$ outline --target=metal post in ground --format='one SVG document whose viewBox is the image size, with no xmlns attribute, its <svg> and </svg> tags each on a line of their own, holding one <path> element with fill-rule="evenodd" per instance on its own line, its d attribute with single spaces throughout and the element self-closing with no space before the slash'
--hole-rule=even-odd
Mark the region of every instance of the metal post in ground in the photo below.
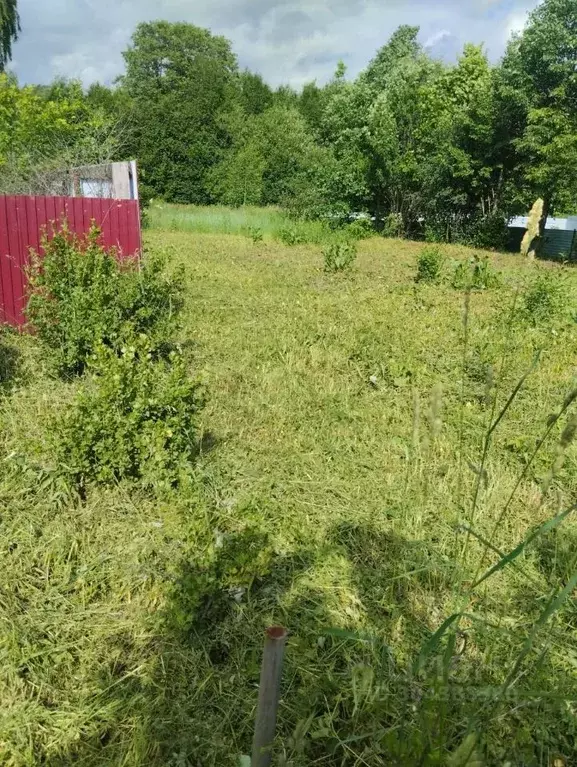
<svg viewBox="0 0 577 767">
<path fill-rule="evenodd" d="M 269 767 L 272 759 L 272 748 L 275 736 L 277 715 L 280 697 L 280 687 L 285 648 L 288 633 L 282 626 L 275 626 L 268 629 L 265 634 L 265 642 L 259 689 L 258 705 L 253 745 L 251 767 Z"/>
</svg>

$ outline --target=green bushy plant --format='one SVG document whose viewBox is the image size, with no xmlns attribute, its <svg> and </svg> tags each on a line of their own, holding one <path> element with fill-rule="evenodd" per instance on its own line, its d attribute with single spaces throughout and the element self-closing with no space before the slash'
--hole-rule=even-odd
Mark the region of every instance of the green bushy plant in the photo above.
<svg viewBox="0 0 577 767">
<path fill-rule="evenodd" d="M 255 245 L 263 241 L 263 230 L 259 227 L 253 226 L 249 226 L 247 231 L 249 236 L 252 240 Z"/>
<path fill-rule="evenodd" d="M 442 243 L 448 241 L 448 229 L 446 221 L 442 219 L 431 218 L 426 221 L 424 228 L 424 238 L 427 243 Z"/>
<path fill-rule="evenodd" d="M 568 307 L 568 298 L 567 287 L 563 278 L 557 272 L 541 271 L 529 286 L 523 296 L 520 308 L 520 317 L 526 321 L 536 324 L 557 318 Z"/>
<path fill-rule="evenodd" d="M 345 231 L 347 237 L 353 240 L 360 240 L 368 238 L 374 234 L 374 229 L 373 224 L 370 218 L 359 218 L 348 224 Z"/>
<path fill-rule="evenodd" d="M 72 404 L 62 416 L 57 418 L 52 430 L 54 451 L 59 469 L 79 491 L 91 482 L 106 484 L 125 479 L 139 480 L 145 487 L 171 486 L 177 482 L 181 473 L 189 470 L 196 449 L 197 415 L 202 405 L 202 394 L 198 381 L 190 377 L 182 352 L 174 348 L 167 356 L 159 357 L 149 338 L 142 334 L 118 351 L 99 343 L 89 359 L 87 374 Z"/>
<path fill-rule="evenodd" d="M 432 245 L 429 245 L 423 248 L 418 258 L 416 280 L 418 282 L 435 282 L 439 280 L 441 276 L 444 260 L 444 256 L 440 248 Z"/>
<path fill-rule="evenodd" d="M 403 236 L 404 230 L 403 220 L 401 214 L 397 213 L 391 213 L 385 217 L 383 222 L 382 235 L 385 237 L 397 238 Z"/>
<path fill-rule="evenodd" d="M 162 256 L 149 254 L 140 262 L 136 259 L 120 260 L 114 250 L 100 246 L 98 229 L 93 227 L 87 236 L 80 237 L 70 232 L 64 223 L 51 239 L 45 238 L 43 243 L 44 257 L 33 254 L 29 274 L 27 317 L 39 337 L 52 351 L 58 371 L 65 376 L 83 373 L 88 358 L 100 342 L 115 348 L 130 334 L 146 333 L 161 340 L 170 332 L 182 303 L 183 280 L 180 275 L 168 276 Z"/>
<path fill-rule="evenodd" d="M 279 229 L 278 236 L 282 243 L 289 246 L 296 246 L 304 243 L 305 239 L 295 226 L 286 226 Z"/>
<path fill-rule="evenodd" d="M 459 262 L 456 266 L 452 280 L 452 284 L 455 289 L 461 289 L 484 290 L 493 288 L 499 286 L 499 274 L 493 269 L 487 256 L 480 256 L 475 253 L 469 261 Z"/>
<path fill-rule="evenodd" d="M 324 268 L 326 272 L 340 272 L 349 269 L 355 261 L 357 254 L 356 242 L 344 241 L 329 243 L 323 250 L 324 264 Z"/>
<path fill-rule="evenodd" d="M 472 246 L 481 249 L 490 249 L 505 250 L 508 244 L 510 233 L 507 224 L 507 219 L 502 215 L 494 214 L 479 218 L 472 223 L 469 239 Z"/>
</svg>

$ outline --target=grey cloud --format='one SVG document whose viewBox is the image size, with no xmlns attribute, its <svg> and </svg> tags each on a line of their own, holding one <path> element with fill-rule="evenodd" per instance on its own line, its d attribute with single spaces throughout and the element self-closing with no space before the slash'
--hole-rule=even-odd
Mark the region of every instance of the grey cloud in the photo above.
<svg viewBox="0 0 577 767">
<path fill-rule="evenodd" d="M 230 38 L 241 65 L 260 72 L 273 85 L 288 82 L 297 87 L 309 80 L 325 81 L 333 74 L 338 60 L 342 58 L 353 75 L 359 72 L 399 24 L 415 24 L 421 26 L 421 38 L 435 56 L 454 59 L 465 42 L 485 42 L 488 53 L 494 60 L 501 55 L 511 31 L 522 26 L 527 12 L 538 4 L 536 0 L 388 0 L 257 0 L 19 0 L 23 31 L 20 41 L 15 46 L 13 68 L 22 82 L 48 82 L 56 76 L 77 77 L 88 83 L 95 80 L 110 82 L 123 70 L 122 50 L 126 48 L 136 24 L 158 18 L 195 23 Z"/>
</svg>

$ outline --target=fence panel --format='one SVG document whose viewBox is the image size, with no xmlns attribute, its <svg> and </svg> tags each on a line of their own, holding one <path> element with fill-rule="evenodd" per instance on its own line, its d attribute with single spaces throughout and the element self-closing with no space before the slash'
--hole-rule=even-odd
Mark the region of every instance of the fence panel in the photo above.
<svg viewBox="0 0 577 767">
<path fill-rule="evenodd" d="M 120 200 L 92 198 L 0 196 L 0 322 L 21 327 L 25 322 L 24 310 L 26 298 L 26 267 L 30 259 L 30 248 L 41 252 L 40 243 L 44 232 L 49 236 L 65 217 L 70 231 L 81 235 L 87 232 L 93 221 L 101 231 L 101 241 L 104 246 L 117 248 L 120 257 L 131 257 L 140 253 L 142 245 L 139 206 L 137 200 Z"/>
</svg>

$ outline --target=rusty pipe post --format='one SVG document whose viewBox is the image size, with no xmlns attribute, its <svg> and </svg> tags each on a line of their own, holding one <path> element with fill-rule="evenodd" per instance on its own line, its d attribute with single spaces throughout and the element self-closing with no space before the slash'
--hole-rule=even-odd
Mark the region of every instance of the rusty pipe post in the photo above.
<svg viewBox="0 0 577 767">
<path fill-rule="evenodd" d="M 257 714 L 253 744 L 251 767 L 269 767 L 272 759 L 272 747 L 275 736 L 277 715 L 280 697 L 280 685 L 285 648 L 288 633 L 282 626 L 274 626 L 265 631 L 265 641 L 259 689 Z"/>
</svg>

